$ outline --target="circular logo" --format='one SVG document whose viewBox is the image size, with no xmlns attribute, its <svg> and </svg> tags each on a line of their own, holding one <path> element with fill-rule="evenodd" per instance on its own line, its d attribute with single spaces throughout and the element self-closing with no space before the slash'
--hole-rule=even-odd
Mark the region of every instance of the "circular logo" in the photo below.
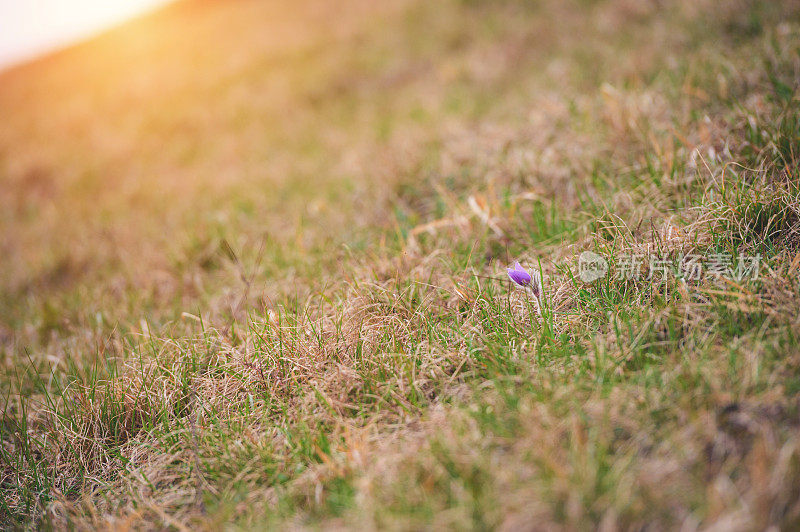
<svg viewBox="0 0 800 532">
<path fill-rule="evenodd" d="M 591 283 L 605 276 L 608 271 L 608 264 L 605 258 L 591 251 L 584 251 L 579 255 L 578 268 L 580 279 L 586 283 Z"/>
</svg>

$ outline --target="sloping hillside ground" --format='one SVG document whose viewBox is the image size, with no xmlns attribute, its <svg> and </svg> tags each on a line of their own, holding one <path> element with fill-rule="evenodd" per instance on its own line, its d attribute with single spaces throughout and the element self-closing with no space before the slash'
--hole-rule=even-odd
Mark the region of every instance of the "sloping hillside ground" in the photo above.
<svg viewBox="0 0 800 532">
<path fill-rule="evenodd" d="M 186 0 L 81 45 L 0 75 L 0 399 L 0 516 L 4 527 L 216 529 L 227 522 L 242 528 L 677 529 L 755 530 L 800 527 L 800 202 L 800 7 L 795 1 L 586 0 L 391 2 L 301 0 L 291 2 Z M 544 310 L 539 317 L 534 297 L 509 283 L 504 268 L 515 260 L 544 274 Z M 586 250 L 605 257 L 609 272 L 591 284 L 581 280 L 578 256 Z"/>
</svg>

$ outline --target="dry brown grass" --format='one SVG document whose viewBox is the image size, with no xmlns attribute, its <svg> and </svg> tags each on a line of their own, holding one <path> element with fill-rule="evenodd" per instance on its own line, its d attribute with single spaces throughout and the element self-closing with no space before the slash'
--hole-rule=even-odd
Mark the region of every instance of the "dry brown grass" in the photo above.
<svg viewBox="0 0 800 532">
<path fill-rule="evenodd" d="M 0 350 L 3 354 L 2 522 L 63 528 L 263 528 L 738 529 L 790 528 L 800 523 L 797 316 L 799 18 L 793 3 L 724 2 L 558 2 L 333 4 L 308 0 L 292 6 L 245 0 L 234 2 L 188 1 L 0 77 L 1 269 Z M 576 256 L 586 248 L 604 254 L 615 268 L 624 254 L 760 253 L 764 259 L 760 281 L 603 280 L 592 286 L 574 280 Z M 530 299 L 501 280 L 511 259 L 542 267 L 548 304 L 540 320 Z"/>
</svg>

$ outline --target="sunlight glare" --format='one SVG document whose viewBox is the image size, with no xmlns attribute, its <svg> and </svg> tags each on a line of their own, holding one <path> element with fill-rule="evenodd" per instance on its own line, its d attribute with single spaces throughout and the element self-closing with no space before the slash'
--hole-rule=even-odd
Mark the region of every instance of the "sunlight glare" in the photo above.
<svg viewBox="0 0 800 532">
<path fill-rule="evenodd" d="M 24 2 L 17 0 L 0 0 L 0 66 L 28 59 L 44 52 L 86 37 L 156 6 L 169 0 L 29 0 Z"/>
</svg>

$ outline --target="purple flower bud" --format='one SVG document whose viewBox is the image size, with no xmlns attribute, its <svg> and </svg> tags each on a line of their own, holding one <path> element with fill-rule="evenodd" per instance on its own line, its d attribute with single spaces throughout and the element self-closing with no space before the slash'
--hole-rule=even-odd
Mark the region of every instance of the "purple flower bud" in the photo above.
<svg viewBox="0 0 800 532">
<path fill-rule="evenodd" d="M 527 287 L 532 282 L 532 276 L 519 264 L 520 263 L 516 261 L 513 268 L 507 268 L 508 274 L 512 281 L 519 285 L 523 287 Z"/>
</svg>

